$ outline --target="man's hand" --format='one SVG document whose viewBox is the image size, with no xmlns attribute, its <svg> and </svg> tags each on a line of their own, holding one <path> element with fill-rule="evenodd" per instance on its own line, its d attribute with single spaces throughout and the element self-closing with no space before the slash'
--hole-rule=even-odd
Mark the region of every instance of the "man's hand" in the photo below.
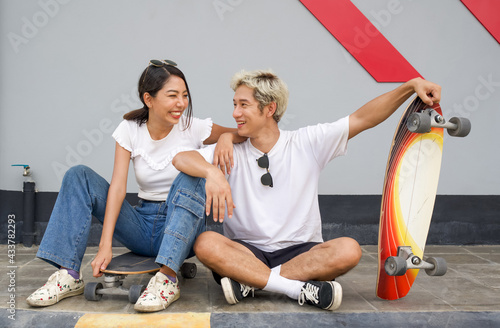
<svg viewBox="0 0 500 328">
<path fill-rule="evenodd" d="M 186 151 L 177 154 L 172 161 L 173 165 L 180 171 L 192 176 L 206 179 L 205 187 L 206 193 L 206 203 L 205 208 L 207 217 L 210 213 L 210 207 L 213 206 L 213 220 L 223 222 L 225 213 L 225 207 L 227 203 L 228 218 L 231 218 L 235 207 L 232 200 L 231 189 L 228 182 L 225 177 L 224 173 L 220 169 L 206 161 L 198 151 Z"/>
<path fill-rule="evenodd" d="M 213 211 L 213 218 L 215 222 L 223 222 L 225 215 L 225 208 L 227 203 L 228 218 L 231 218 L 235 207 L 232 200 L 231 189 L 223 173 L 215 167 L 207 174 L 205 187 L 206 191 L 206 215 L 210 215 L 210 208 L 212 205 Z"/>
<path fill-rule="evenodd" d="M 423 102 L 428 105 L 432 107 L 435 103 L 439 103 L 441 98 L 441 86 L 429 81 L 418 78 L 413 79 L 409 82 L 413 82 L 413 86 L 414 90 Z"/>
<path fill-rule="evenodd" d="M 407 82 L 395 89 L 375 98 L 364 105 L 349 116 L 349 139 L 368 129 L 373 128 L 385 120 L 391 115 L 412 95 L 416 93 L 426 105 L 432 106 L 440 101 L 441 97 L 441 87 L 433 82 L 427 81 L 421 78 L 416 78 Z"/>
</svg>

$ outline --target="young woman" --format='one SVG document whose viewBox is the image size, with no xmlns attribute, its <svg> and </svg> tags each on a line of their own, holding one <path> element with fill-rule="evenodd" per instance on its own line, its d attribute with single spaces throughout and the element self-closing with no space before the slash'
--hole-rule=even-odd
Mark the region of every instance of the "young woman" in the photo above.
<svg viewBox="0 0 500 328">
<path fill-rule="evenodd" d="M 67 297 L 83 294 L 84 284 L 80 270 L 87 243 L 92 217 L 96 217 L 103 225 L 98 252 L 91 264 L 94 276 L 99 277 L 112 259 L 112 241 L 113 237 L 135 253 L 148 256 L 156 256 L 156 261 L 161 267 L 135 305 L 136 311 L 149 312 L 163 310 L 180 296 L 176 273 L 186 258 L 194 255 L 192 248 L 195 239 L 205 228 L 204 208 L 205 198 L 204 180 L 194 191 L 186 192 L 182 190 L 183 183 L 191 177 L 179 174 L 170 162 L 178 152 L 201 148 L 205 144 L 214 144 L 223 132 L 234 132 L 234 142 L 241 142 L 234 129 L 224 128 L 215 124 L 209 119 L 202 120 L 192 117 L 192 105 L 190 92 L 184 75 L 171 60 L 152 60 L 140 77 L 138 89 L 143 108 L 127 113 L 113 134 L 116 144 L 113 174 L 110 184 L 90 168 L 83 166 L 77 166 L 70 169 L 66 173 L 48 225 L 38 251 L 38 257 L 59 268 L 48 280 L 46 284 L 29 296 L 27 302 L 32 306 L 50 306 Z M 125 200 L 129 163 L 132 159 L 139 190 L 139 202 L 137 206 L 131 205 Z M 223 145 L 219 145 L 220 163 L 229 163 L 233 145 L 226 141 Z M 195 213 L 195 219 L 185 213 Z"/>
</svg>

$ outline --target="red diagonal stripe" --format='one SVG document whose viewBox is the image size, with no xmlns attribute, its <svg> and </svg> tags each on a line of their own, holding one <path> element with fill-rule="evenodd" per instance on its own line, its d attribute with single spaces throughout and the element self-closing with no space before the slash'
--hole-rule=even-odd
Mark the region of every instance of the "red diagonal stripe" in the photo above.
<svg viewBox="0 0 500 328">
<path fill-rule="evenodd" d="M 367 71 L 377 82 L 405 82 L 413 78 L 421 76 L 412 66 L 377 29 L 349 0 L 300 0 L 303 4 Z"/>
<path fill-rule="evenodd" d="M 462 2 L 469 10 L 488 31 L 496 40 L 500 44 L 500 0 L 462 0 Z"/>
</svg>

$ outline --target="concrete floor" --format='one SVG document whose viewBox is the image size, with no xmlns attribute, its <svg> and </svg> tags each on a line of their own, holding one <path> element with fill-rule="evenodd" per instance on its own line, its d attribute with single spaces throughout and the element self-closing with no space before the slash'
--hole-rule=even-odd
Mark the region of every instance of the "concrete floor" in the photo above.
<svg viewBox="0 0 500 328">
<path fill-rule="evenodd" d="M 37 248 L 26 248 L 21 245 L 15 246 L 15 257 L 10 258 L 7 245 L 0 245 L 1 260 L 0 273 L 0 307 L 3 313 L 0 319 L 0 327 L 97 327 L 170 326 L 231 327 L 243 325 L 249 327 L 294 327 L 298 326 L 315 327 L 340 325 L 350 327 L 404 326 L 409 327 L 470 327 L 479 323 L 482 327 L 500 327 L 500 246 L 428 246 L 425 254 L 444 257 L 448 263 L 448 273 L 442 277 L 430 277 L 421 272 L 409 294 L 405 298 L 395 301 L 386 301 L 377 298 L 375 294 L 377 267 L 377 246 L 363 246 L 363 256 L 359 265 L 349 273 L 337 279 L 342 286 L 344 295 L 341 307 L 335 312 L 324 311 L 308 305 L 301 306 L 286 297 L 257 290 L 254 298 L 247 298 L 237 305 L 227 305 L 220 286 L 215 283 L 210 272 L 195 259 L 189 261 L 198 263 L 198 275 L 192 280 L 180 278 L 181 298 L 164 311 L 153 314 L 137 314 L 125 296 L 103 296 L 99 302 L 87 301 L 83 295 L 66 299 L 53 306 L 44 308 L 31 308 L 25 301 L 26 297 L 46 282 L 55 269 L 43 261 L 34 258 Z M 85 282 L 99 281 L 103 279 L 92 277 L 90 263 L 97 251 L 97 247 L 89 247 L 85 256 L 83 274 Z M 128 275 L 124 285 L 147 284 L 151 275 Z M 126 252 L 125 248 L 115 248 L 115 254 Z M 15 295 L 15 305 L 7 302 Z"/>
</svg>

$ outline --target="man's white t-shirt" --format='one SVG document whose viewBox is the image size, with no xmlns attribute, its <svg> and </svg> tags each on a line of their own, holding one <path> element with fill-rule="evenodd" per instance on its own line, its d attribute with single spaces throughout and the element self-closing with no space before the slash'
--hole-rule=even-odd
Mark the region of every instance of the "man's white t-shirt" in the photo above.
<svg viewBox="0 0 500 328">
<path fill-rule="evenodd" d="M 347 148 L 349 125 L 349 116 L 335 122 L 310 126 L 294 131 L 280 131 L 280 138 L 268 154 L 269 160 L 269 171 L 273 180 L 273 187 L 265 186 L 261 183 L 261 176 L 267 172 L 265 168 L 260 168 L 256 160 L 264 154 L 253 146 L 249 139 L 243 143 L 234 145 L 234 167 L 228 177 L 228 181 L 231 187 L 233 200 L 235 207 L 232 218 L 224 218 L 224 234 L 227 238 L 242 240 L 264 251 L 270 252 L 305 242 L 323 242 L 318 197 L 319 174 L 331 159 L 346 154 Z M 208 162 L 212 162 L 214 146 L 199 150 Z"/>
<path fill-rule="evenodd" d="M 165 201 L 169 192 L 171 186 L 179 171 L 171 164 L 172 160 L 176 154 L 183 151 L 199 149 L 203 146 L 203 141 L 210 136 L 212 128 L 212 120 L 193 118 L 189 128 L 185 129 L 187 119 L 183 116 L 166 137 L 160 140 L 153 140 L 150 135 L 146 124 L 139 125 L 136 121 L 125 120 L 121 122 L 112 135 L 119 145 L 130 152 L 134 167 L 135 174 L 139 189 L 138 197 L 144 199 L 154 201 Z"/>
</svg>

